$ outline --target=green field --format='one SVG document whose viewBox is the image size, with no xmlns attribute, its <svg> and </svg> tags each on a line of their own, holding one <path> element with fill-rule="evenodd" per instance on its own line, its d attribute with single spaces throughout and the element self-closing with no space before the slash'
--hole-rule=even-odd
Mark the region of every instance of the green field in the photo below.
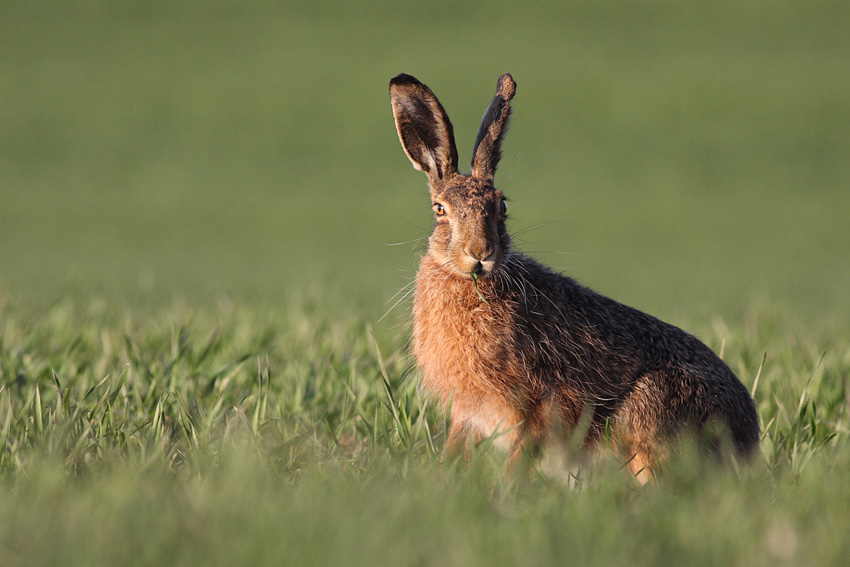
<svg viewBox="0 0 850 567">
<path fill-rule="evenodd" d="M 850 554 L 850 71 L 850 26 L 844 2 L 727 2 L 339 3 L 100 1 L 52 3 L 0 0 L 0 565 L 622 565 L 845 565 Z M 534 472 L 528 478 L 506 479 L 498 455 L 482 446 L 462 468 L 439 464 L 446 421 L 420 392 L 409 349 L 409 299 L 404 298 L 432 223 L 424 175 L 413 170 L 398 143 L 386 90 L 391 76 L 412 73 L 433 88 L 453 120 L 462 162 L 468 164 L 477 127 L 500 73 L 511 72 L 518 84 L 512 127 L 496 182 L 509 196 L 515 246 L 602 292 L 682 326 L 714 348 L 754 393 L 765 435 L 754 464 L 720 467 L 683 448 L 655 487 L 639 489 L 606 453 L 585 467 L 573 489 Z"/>
</svg>

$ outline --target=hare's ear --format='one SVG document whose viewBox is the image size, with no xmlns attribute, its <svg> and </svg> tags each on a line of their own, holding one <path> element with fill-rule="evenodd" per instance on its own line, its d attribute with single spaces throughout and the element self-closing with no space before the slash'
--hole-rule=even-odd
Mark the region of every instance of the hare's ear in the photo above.
<svg viewBox="0 0 850 567">
<path fill-rule="evenodd" d="M 509 103 L 515 93 L 516 85 L 510 74 L 503 74 L 498 78 L 496 94 L 485 113 L 476 140 L 473 155 L 471 175 L 476 178 L 492 181 L 501 155 L 501 144 L 507 131 L 511 108 Z"/>
<path fill-rule="evenodd" d="M 437 98 L 429 88 L 410 75 L 400 74 L 390 81 L 390 97 L 396 125 L 402 146 L 415 168 L 426 173 L 433 184 L 457 172 L 458 156 L 451 122 Z"/>
</svg>

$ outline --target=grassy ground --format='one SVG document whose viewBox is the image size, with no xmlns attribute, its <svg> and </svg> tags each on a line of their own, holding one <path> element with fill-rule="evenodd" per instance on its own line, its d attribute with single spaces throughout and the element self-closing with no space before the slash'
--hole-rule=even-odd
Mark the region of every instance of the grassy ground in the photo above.
<svg viewBox="0 0 850 567">
<path fill-rule="evenodd" d="M 684 449 L 655 489 L 640 489 L 631 482 L 614 456 L 604 455 L 581 472 L 576 489 L 539 476 L 511 482 L 502 477 L 498 457 L 484 448 L 474 454 L 470 468 L 440 468 L 438 454 L 445 437 L 445 423 L 416 392 L 409 361 L 397 340 L 374 339 L 369 323 L 352 310 L 336 316 L 297 305 L 273 314 L 225 304 L 201 309 L 176 305 L 157 312 L 103 310 L 103 306 L 61 303 L 41 312 L 3 306 L 3 386 L 0 392 L 0 435 L 6 446 L 0 457 L 0 522 L 4 564 L 277 564 L 514 564 L 518 562 L 599 564 L 683 561 L 696 564 L 842 563 L 848 554 L 847 523 L 850 347 L 827 326 L 792 333 L 798 323 L 765 307 L 753 309 L 740 327 L 727 329 L 720 320 L 700 334 L 716 348 L 725 340 L 724 357 L 755 392 L 765 431 L 760 454 L 751 466 L 720 469 Z"/>
<path fill-rule="evenodd" d="M 0 519 L 0 563 L 11 565 L 174 564 L 623 564 L 844 564 L 848 550 L 850 317 L 850 223 L 850 102 L 850 31 L 842 2 L 770 5 L 759 3 L 431 3 L 428 12 L 394 2 L 351 4 L 111 2 L 21 3 L 0 0 Z M 717 468 L 684 449 L 656 489 L 634 487 L 610 454 L 587 466 L 574 490 L 541 476 L 511 482 L 501 476 L 498 457 L 483 447 L 467 469 L 439 466 L 445 421 L 419 393 L 407 350 L 409 304 L 390 298 L 410 281 L 431 220 L 422 176 L 408 165 L 394 133 L 386 89 L 389 78 L 404 70 L 433 87 L 454 121 L 462 161 L 469 159 L 474 133 L 499 74 L 509 70 L 519 83 L 514 119 L 497 182 L 511 197 L 511 226 L 518 247 L 605 293 L 687 328 L 717 350 L 754 393 L 765 432 L 760 455 L 750 467 Z"/>
</svg>

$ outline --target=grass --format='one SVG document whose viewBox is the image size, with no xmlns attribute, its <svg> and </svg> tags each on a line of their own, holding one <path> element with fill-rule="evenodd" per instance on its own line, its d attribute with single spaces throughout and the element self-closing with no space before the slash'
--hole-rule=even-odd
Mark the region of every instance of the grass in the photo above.
<svg viewBox="0 0 850 567">
<path fill-rule="evenodd" d="M 683 450 L 655 489 L 638 489 L 613 455 L 602 455 L 571 490 L 548 478 L 504 479 L 498 456 L 485 448 L 476 451 L 468 468 L 440 466 L 439 454 L 447 424 L 416 391 L 404 344 L 376 337 L 357 312 L 309 312 L 294 304 L 288 312 L 275 314 L 223 304 L 212 312 L 183 305 L 151 313 L 142 308 L 119 312 L 69 301 L 40 311 L 3 304 L 2 385 L 0 396 L 2 539 L 6 564 L 231 564 L 235 562 L 345 564 L 510 564 L 530 558 L 542 563 L 560 563 L 565 556 L 587 565 L 632 561 L 641 564 L 680 560 L 706 565 L 742 561 L 768 565 L 781 560 L 839 564 L 848 552 L 846 538 L 837 535 L 846 518 L 848 452 L 850 347 L 839 339 L 828 345 L 810 338 L 824 328 L 791 335 L 792 322 L 764 307 L 752 309 L 746 326 L 700 333 L 711 345 L 724 344 L 725 358 L 750 388 L 758 375 L 756 396 L 765 431 L 760 454 L 752 465 L 721 468 Z M 749 349 L 756 341 L 768 354 Z"/>
<path fill-rule="evenodd" d="M 446 564 L 845 564 L 848 550 L 850 339 L 848 332 L 850 129 L 850 33 L 842 2 L 821 0 L 804 5 L 714 2 L 432 3 L 426 15 L 415 5 L 264 2 L 171 3 L 158 1 L 0 2 L 0 459 L 0 562 L 5 565 Z M 432 220 L 422 175 L 412 170 L 397 143 L 386 91 L 390 76 L 411 72 L 434 89 L 452 117 L 463 163 L 497 77 L 508 70 L 519 83 L 514 118 L 496 181 L 512 200 L 510 229 L 519 248 L 606 294 L 683 326 L 718 351 L 755 395 L 764 432 L 760 453 L 751 466 L 717 467 L 684 447 L 654 489 L 637 488 L 609 454 L 584 467 L 573 489 L 541 475 L 507 480 L 497 454 L 483 445 L 466 468 L 439 464 L 446 422 L 420 393 L 408 348 L 409 300 L 392 296 L 410 282 Z"/>
</svg>

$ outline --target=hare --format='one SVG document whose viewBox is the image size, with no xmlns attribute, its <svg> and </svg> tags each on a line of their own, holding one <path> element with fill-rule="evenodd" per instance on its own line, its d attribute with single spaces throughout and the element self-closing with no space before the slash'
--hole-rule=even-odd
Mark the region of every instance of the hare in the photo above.
<svg viewBox="0 0 850 567">
<path fill-rule="evenodd" d="M 676 327 L 599 294 L 513 250 L 506 227 L 507 207 L 504 195 L 493 183 L 517 85 L 508 73 L 499 77 L 495 96 L 486 111 L 475 142 L 470 175 L 460 173 L 452 123 L 431 89 L 408 74 L 400 74 L 390 81 L 391 104 L 400 141 L 414 168 L 427 174 L 435 225 L 417 274 L 413 310 L 413 351 L 422 373 L 422 386 L 452 412 L 444 455 L 451 457 L 464 453 L 468 440 L 494 439 L 494 445 L 506 451 L 511 464 L 525 452 L 535 453 L 558 432 L 582 432 L 582 446 L 592 448 L 605 439 L 615 446 L 640 482 L 651 480 L 676 436 L 684 430 L 700 432 L 716 422 L 725 429 L 739 455 L 749 455 L 759 444 L 759 425 L 753 398 L 727 365 L 698 339 Z"/>
</svg>

